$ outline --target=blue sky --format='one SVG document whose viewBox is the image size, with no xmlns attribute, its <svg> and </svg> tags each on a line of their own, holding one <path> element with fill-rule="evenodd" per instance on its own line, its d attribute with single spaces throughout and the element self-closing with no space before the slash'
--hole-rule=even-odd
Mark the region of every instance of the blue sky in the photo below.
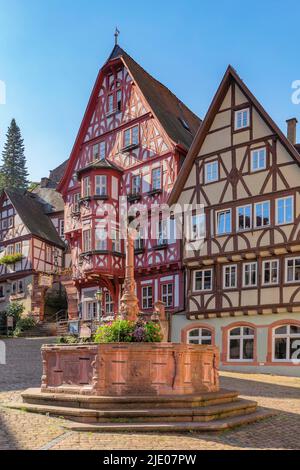
<svg viewBox="0 0 300 470">
<path fill-rule="evenodd" d="M 254 0 L 245 3 L 235 0 L 185 0 L 171 0 L 144 2 L 139 1 L 65 0 L 0 0 L 0 79 L 6 83 L 7 92 L 6 105 L 0 105 L 0 150 L 11 118 L 15 117 L 20 127 L 25 141 L 28 166 L 32 180 L 38 180 L 50 170 L 68 158 L 98 71 L 108 56 L 113 46 L 115 25 L 121 30 L 120 45 L 149 72 L 166 85 L 196 113 L 203 118 L 227 65 L 231 63 L 280 127 L 285 131 L 285 119 L 296 116 L 300 122 L 300 106 L 291 102 L 291 83 L 300 78 L 299 47 L 299 24 L 300 2 L 291 0 Z"/>
</svg>

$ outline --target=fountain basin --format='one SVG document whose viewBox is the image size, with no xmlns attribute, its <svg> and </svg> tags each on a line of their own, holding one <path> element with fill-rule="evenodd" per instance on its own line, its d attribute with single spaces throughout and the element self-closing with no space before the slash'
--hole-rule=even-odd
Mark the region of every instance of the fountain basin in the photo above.
<svg viewBox="0 0 300 470">
<path fill-rule="evenodd" d="M 202 392 L 219 392 L 219 377 L 218 373 L 219 359 L 219 353 L 218 348 L 213 346 L 169 343 L 109 343 L 107 344 L 56 345 L 46 345 L 42 346 L 43 371 L 41 391 L 47 393 L 61 393 L 84 394 L 98 396 L 149 396 L 191 394 Z"/>
</svg>

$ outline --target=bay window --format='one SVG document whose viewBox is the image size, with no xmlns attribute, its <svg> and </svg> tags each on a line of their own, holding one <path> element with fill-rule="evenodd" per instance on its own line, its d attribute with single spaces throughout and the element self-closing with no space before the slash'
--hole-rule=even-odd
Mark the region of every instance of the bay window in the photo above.
<svg viewBox="0 0 300 470">
<path fill-rule="evenodd" d="M 89 229 L 83 231 L 83 252 L 87 252 L 91 251 L 92 248 L 91 243 L 91 230 Z"/>
<path fill-rule="evenodd" d="M 90 177 L 88 176 L 86 177 L 84 177 L 82 181 L 82 195 L 83 197 L 87 197 L 91 196 L 91 186 Z"/>
<path fill-rule="evenodd" d="M 100 196 L 107 196 L 107 176 L 105 175 L 96 175 L 95 178 L 95 195 Z"/>
<path fill-rule="evenodd" d="M 101 226 L 97 226 L 95 232 L 95 250 L 100 251 L 107 250 L 107 231 L 106 227 L 99 225 Z"/>
</svg>

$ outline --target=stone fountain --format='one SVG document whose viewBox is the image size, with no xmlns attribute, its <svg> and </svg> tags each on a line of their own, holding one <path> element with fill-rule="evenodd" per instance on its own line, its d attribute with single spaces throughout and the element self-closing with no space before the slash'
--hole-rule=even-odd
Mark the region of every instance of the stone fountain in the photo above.
<svg viewBox="0 0 300 470">
<path fill-rule="evenodd" d="M 219 352 L 217 346 L 168 343 L 168 325 L 163 304 L 159 301 L 155 306 L 153 318 L 160 321 L 165 341 L 158 343 L 124 343 L 65 345 L 43 345 L 42 350 L 43 373 L 41 388 L 26 390 L 22 395 L 24 403 L 7 405 L 11 407 L 66 417 L 75 422 L 65 425 L 73 430 L 106 431 L 139 430 L 146 431 L 185 430 L 194 429 L 199 431 L 220 430 L 257 420 L 266 416 L 265 412 L 258 410 L 256 402 L 239 399 L 237 392 L 220 389 L 218 368 L 219 360 Z M 138 300 L 135 291 L 134 268 L 134 247 L 133 238 L 128 235 L 126 246 L 126 271 L 123 295 L 121 301 L 121 317 L 133 321 L 137 319 L 139 314 Z"/>
</svg>

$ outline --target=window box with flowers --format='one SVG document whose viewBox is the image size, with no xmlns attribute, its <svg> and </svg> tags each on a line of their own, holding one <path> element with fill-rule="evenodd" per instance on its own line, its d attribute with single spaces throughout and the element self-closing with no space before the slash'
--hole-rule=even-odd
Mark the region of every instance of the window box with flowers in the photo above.
<svg viewBox="0 0 300 470">
<path fill-rule="evenodd" d="M 0 264 L 5 265 L 11 265 L 16 263 L 22 260 L 23 256 L 21 253 L 14 253 L 16 254 L 11 254 L 3 256 L 0 260 Z"/>
</svg>

